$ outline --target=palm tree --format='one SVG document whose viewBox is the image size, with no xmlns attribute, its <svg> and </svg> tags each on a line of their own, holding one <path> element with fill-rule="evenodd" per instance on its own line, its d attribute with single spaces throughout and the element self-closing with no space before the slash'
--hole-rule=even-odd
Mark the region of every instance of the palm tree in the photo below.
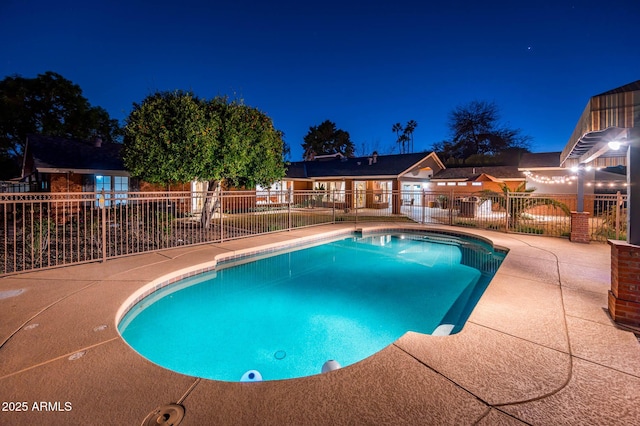
<svg viewBox="0 0 640 426">
<path fill-rule="evenodd" d="M 401 138 L 400 132 L 403 131 L 403 126 L 399 123 L 395 123 L 392 127 L 392 131 L 396 133 L 397 139 L 396 143 L 401 144 L 402 142 L 401 153 L 404 153 L 404 142 Z"/>
<path fill-rule="evenodd" d="M 404 134 L 406 134 L 408 140 L 410 137 L 410 152 L 413 152 L 414 148 L 414 142 L 413 133 L 418 124 L 415 120 L 410 120 L 406 125 L 404 132 Z"/>
<path fill-rule="evenodd" d="M 526 182 L 522 182 L 514 191 L 510 190 L 506 183 L 501 185 L 501 193 L 490 190 L 485 190 L 481 191 L 481 197 L 483 201 L 489 199 L 493 202 L 497 202 L 501 208 L 507 212 L 507 229 L 512 228 L 517 228 L 518 224 L 524 213 L 528 210 L 538 206 L 549 206 L 562 210 L 568 217 L 570 214 L 570 209 L 566 204 L 552 198 L 534 197 L 530 196 L 537 188 L 526 188 Z M 515 197 L 516 194 L 524 196 Z"/>
</svg>

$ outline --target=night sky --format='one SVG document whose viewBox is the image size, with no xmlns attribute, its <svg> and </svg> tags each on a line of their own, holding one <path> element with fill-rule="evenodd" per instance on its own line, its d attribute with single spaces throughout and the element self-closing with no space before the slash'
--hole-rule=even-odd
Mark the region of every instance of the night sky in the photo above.
<svg viewBox="0 0 640 426">
<path fill-rule="evenodd" d="M 416 120 L 415 151 L 423 151 L 449 136 L 447 117 L 454 107 L 475 100 L 494 101 L 501 110 L 502 123 L 533 137 L 533 152 L 562 151 L 590 97 L 640 78 L 640 47 L 638 43 L 640 0 L 469 1 L 275 1 L 136 1 L 104 0 L 84 1 L 0 0 L 0 78 L 16 74 L 30 78 L 47 71 L 55 71 L 80 86 L 92 105 L 105 107 L 113 118 L 124 120 L 134 104 L 157 90 L 190 90 L 204 99 L 226 94 L 268 113 L 291 147 L 291 160 L 300 160 L 302 139 L 309 129 L 327 119 L 349 132 L 359 154 L 399 152 L 391 125 Z"/>
</svg>

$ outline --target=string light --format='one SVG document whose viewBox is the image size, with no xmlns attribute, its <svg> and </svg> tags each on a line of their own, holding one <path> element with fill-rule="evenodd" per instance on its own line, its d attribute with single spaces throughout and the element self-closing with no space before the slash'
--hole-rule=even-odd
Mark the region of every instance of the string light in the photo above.
<svg viewBox="0 0 640 426">
<path fill-rule="evenodd" d="M 575 176 L 545 176 L 535 175 L 529 171 L 524 172 L 527 178 L 537 183 L 548 184 L 571 184 L 578 178 Z"/>
<path fill-rule="evenodd" d="M 523 172 L 527 179 L 536 183 L 553 185 L 558 184 L 573 184 L 577 179 L 577 175 L 565 176 L 543 176 L 534 174 L 529 170 Z M 604 185 L 602 183 L 593 181 L 595 182 L 585 182 L 585 185 L 589 187 L 593 185 L 598 187 L 602 187 Z M 607 185 L 610 187 L 616 186 L 612 181 Z M 626 182 L 621 185 L 627 187 Z M 586 170 L 592 169 L 591 167 L 587 167 Z M 602 168 L 596 168 L 596 170 L 600 170 Z M 577 168 L 574 169 L 578 170 Z"/>
</svg>

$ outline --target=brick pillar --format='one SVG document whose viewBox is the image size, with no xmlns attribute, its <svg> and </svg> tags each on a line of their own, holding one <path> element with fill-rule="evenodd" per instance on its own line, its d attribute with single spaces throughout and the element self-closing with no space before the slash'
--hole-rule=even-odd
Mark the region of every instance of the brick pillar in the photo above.
<svg viewBox="0 0 640 426">
<path fill-rule="evenodd" d="M 571 221 L 570 240 L 571 242 L 586 243 L 590 243 L 589 220 L 589 212 L 577 212 L 571 211 Z"/>
<path fill-rule="evenodd" d="M 611 247 L 611 289 L 608 294 L 608 308 L 612 318 L 618 323 L 638 327 L 640 327 L 640 246 L 630 244 L 626 242 L 609 240 Z"/>
</svg>

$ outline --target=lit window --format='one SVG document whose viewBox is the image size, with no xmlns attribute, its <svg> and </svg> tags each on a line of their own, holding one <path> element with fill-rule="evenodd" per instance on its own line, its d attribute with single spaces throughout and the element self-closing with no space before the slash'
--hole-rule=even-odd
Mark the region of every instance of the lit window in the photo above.
<svg viewBox="0 0 640 426">
<path fill-rule="evenodd" d="M 472 186 L 482 186 L 482 182 L 472 182 Z"/>
<path fill-rule="evenodd" d="M 456 182 L 447 182 L 447 186 L 455 186 L 456 184 Z"/>
<path fill-rule="evenodd" d="M 467 182 L 458 182 L 457 185 L 460 186 L 467 186 Z"/>
<path fill-rule="evenodd" d="M 444 186 L 447 184 L 444 182 L 437 182 L 437 186 Z"/>
<path fill-rule="evenodd" d="M 98 200 L 102 195 L 103 190 L 105 194 L 104 206 L 110 207 L 112 198 L 116 205 L 122 204 L 126 204 L 127 193 L 129 190 L 129 178 L 125 176 L 108 176 L 96 175 L 95 180 L 95 190 Z M 96 201 L 96 206 L 99 206 L 99 201 Z"/>
</svg>

